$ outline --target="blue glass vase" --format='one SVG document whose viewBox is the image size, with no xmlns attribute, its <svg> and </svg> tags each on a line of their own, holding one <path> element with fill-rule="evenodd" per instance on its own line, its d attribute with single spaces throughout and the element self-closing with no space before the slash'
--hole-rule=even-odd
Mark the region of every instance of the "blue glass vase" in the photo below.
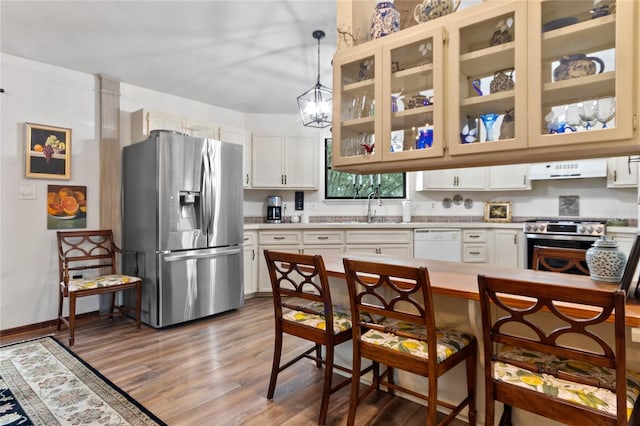
<svg viewBox="0 0 640 426">
<path fill-rule="evenodd" d="M 495 139 L 493 129 L 499 115 L 494 113 L 485 114 L 480 116 L 486 131 L 486 136 L 485 141 L 494 141 Z"/>
</svg>

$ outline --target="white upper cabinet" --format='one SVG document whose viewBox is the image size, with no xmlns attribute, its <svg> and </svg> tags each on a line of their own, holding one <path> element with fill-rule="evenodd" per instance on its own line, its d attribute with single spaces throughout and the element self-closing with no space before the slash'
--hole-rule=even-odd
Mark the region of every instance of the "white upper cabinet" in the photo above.
<svg viewBox="0 0 640 426">
<path fill-rule="evenodd" d="M 252 150 L 252 188 L 294 189 L 317 189 L 318 173 L 318 157 L 319 145 L 316 138 L 304 136 L 274 136 L 254 135 Z"/>
<path fill-rule="evenodd" d="M 417 190 L 485 190 L 487 186 L 486 177 L 486 168 L 482 167 L 476 168 L 450 169 L 444 170 L 426 171 L 422 172 L 422 179 L 418 179 L 418 185 Z"/>
<path fill-rule="evenodd" d="M 219 135 L 219 126 L 211 123 L 202 123 L 190 120 L 186 118 L 166 113 L 141 109 L 131 113 L 131 143 L 139 142 L 146 139 L 152 130 L 169 130 L 196 137 L 218 139 Z"/>
<path fill-rule="evenodd" d="M 235 129 L 227 127 L 221 127 L 219 137 L 221 141 L 235 143 L 243 146 L 243 188 L 249 188 L 251 183 L 251 159 L 252 155 L 251 150 L 252 150 L 251 135 L 248 131 L 240 129 Z"/>
<path fill-rule="evenodd" d="M 638 163 L 634 161 L 631 161 L 631 157 L 626 156 L 624 157 L 616 157 L 607 159 L 607 186 L 611 188 L 630 187 L 638 187 Z"/>
<path fill-rule="evenodd" d="M 529 179 L 529 164 L 516 164 L 514 165 L 504 165 L 488 167 L 488 183 L 489 189 L 496 190 L 531 190 L 531 183 Z"/>
</svg>

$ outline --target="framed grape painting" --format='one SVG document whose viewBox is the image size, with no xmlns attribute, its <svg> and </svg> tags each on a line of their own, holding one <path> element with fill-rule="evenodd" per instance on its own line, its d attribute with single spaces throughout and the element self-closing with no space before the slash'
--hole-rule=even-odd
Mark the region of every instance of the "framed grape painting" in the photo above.
<svg viewBox="0 0 640 426">
<path fill-rule="evenodd" d="M 71 175 L 71 129 L 50 126 L 31 123 L 26 123 L 26 178 L 57 179 L 69 180 Z"/>
</svg>

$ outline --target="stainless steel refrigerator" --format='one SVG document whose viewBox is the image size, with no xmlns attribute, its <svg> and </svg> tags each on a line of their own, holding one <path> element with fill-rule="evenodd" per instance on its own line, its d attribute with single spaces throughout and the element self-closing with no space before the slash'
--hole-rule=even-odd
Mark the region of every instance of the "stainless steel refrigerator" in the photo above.
<svg viewBox="0 0 640 426">
<path fill-rule="evenodd" d="M 122 230 L 123 248 L 137 256 L 123 256 L 124 271 L 143 277 L 142 321 L 149 325 L 159 328 L 235 309 L 243 304 L 243 255 L 242 251 L 243 225 L 242 146 L 209 139 L 196 138 L 169 131 L 152 131 L 148 139 L 125 147 L 123 151 L 123 198 L 123 226 Z M 133 306 L 135 302 L 131 295 L 124 295 L 125 305 Z"/>
</svg>

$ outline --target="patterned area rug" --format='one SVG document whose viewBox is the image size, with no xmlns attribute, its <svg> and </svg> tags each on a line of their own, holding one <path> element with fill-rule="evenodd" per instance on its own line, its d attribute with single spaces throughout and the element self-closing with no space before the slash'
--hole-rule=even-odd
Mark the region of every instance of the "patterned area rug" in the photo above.
<svg viewBox="0 0 640 426">
<path fill-rule="evenodd" d="M 0 347 L 0 425 L 166 425 L 162 421 L 52 337 L 45 337 Z"/>
</svg>

